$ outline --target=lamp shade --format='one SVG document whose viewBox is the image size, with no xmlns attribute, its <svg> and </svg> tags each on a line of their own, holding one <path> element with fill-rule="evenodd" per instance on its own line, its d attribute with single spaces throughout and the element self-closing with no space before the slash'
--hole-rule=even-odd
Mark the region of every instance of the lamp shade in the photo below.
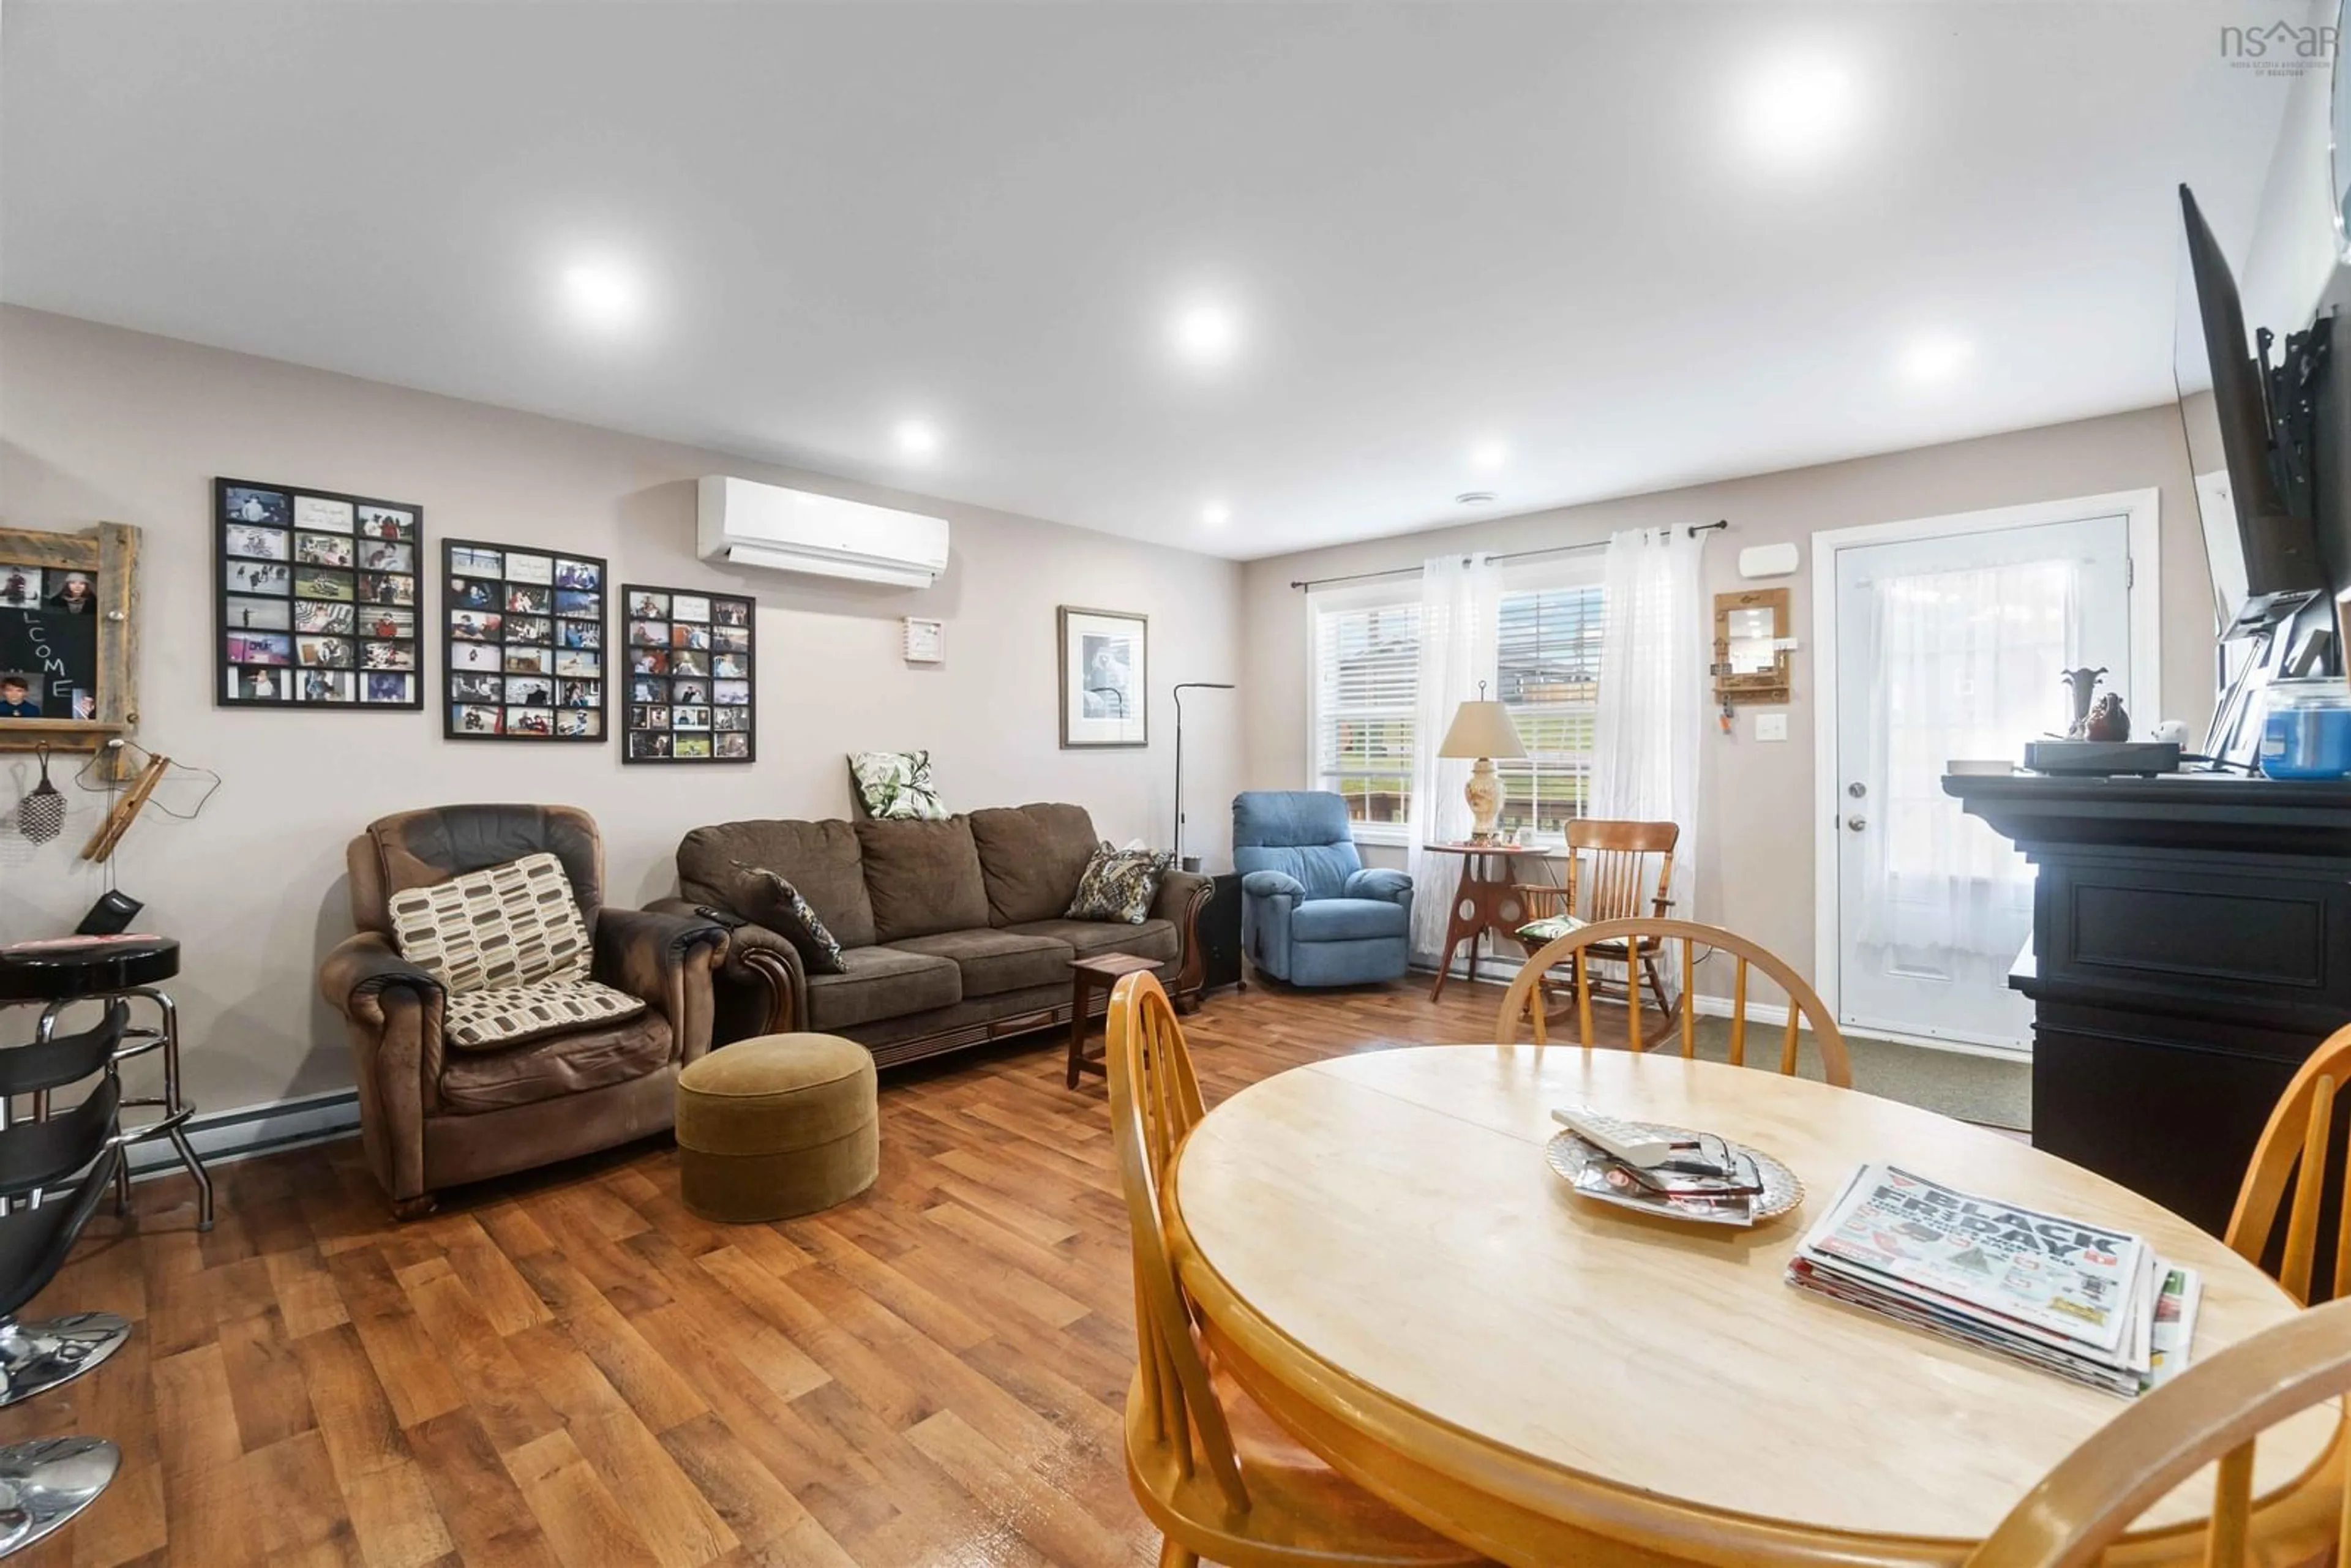
<svg viewBox="0 0 2351 1568">
<path fill-rule="evenodd" d="M 1523 745 L 1503 702 L 1474 699 L 1460 704 L 1437 754 L 1446 758 L 1520 758 L 1526 756 Z"/>
</svg>

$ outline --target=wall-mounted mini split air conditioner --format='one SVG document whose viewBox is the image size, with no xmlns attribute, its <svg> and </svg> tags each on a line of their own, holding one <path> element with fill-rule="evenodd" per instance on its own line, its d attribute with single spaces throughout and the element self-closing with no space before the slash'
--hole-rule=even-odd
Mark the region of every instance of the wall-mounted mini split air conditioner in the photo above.
<svg viewBox="0 0 2351 1568">
<path fill-rule="evenodd" d="M 930 588 L 949 561 L 949 525 L 945 519 L 721 476 L 705 476 L 698 483 L 697 548 L 701 559 L 733 565 L 913 589 Z"/>
</svg>

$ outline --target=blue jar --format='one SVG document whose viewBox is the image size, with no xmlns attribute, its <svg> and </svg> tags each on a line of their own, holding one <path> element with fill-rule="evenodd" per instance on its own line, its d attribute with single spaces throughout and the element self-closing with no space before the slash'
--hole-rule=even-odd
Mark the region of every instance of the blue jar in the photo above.
<svg viewBox="0 0 2351 1568">
<path fill-rule="evenodd" d="M 2267 707 L 2260 749 L 2262 772 L 2280 779 L 2336 779 L 2351 777 L 2351 685 L 2340 677 L 2306 677 L 2275 681 L 2267 688 Z"/>
</svg>

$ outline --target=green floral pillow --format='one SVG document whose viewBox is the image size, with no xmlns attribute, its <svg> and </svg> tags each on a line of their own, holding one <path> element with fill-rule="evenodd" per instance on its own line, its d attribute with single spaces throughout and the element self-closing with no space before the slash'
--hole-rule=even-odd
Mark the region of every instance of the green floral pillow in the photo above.
<svg viewBox="0 0 2351 1568">
<path fill-rule="evenodd" d="M 1531 952 L 1551 942 L 1570 935 L 1588 923 L 1571 915 L 1558 915 L 1531 921 L 1516 928 L 1515 936 Z"/>
<path fill-rule="evenodd" d="M 934 783 L 928 751 L 870 752 L 852 755 L 849 759 L 853 779 L 864 810 L 873 820 L 946 820 L 951 814 L 940 799 Z"/>
<path fill-rule="evenodd" d="M 1105 842 L 1094 853 L 1084 871 L 1065 918 L 1143 924 L 1148 917 L 1160 883 L 1174 863 L 1173 854 L 1145 850 L 1117 851 Z"/>
</svg>

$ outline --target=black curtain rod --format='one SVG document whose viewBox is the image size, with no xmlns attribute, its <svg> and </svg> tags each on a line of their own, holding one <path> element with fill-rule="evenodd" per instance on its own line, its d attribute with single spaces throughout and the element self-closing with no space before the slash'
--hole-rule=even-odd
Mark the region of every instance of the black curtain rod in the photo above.
<svg viewBox="0 0 2351 1568">
<path fill-rule="evenodd" d="M 1294 590 L 1307 590 L 1333 584 L 1419 573 L 1423 567 L 1415 565 L 1310 580 L 1292 580 L 1289 586 Z M 1491 555 L 1487 558 L 1497 562 L 1606 548 L 1610 540 L 1604 538 L 1568 545 L 1539 548 Z M 1730 526 L 1726 518 L 1712 523 L 1687 526 L 1687 533 L 1692 537 L 1707 532 L 1727 529 Z M 1476 552 L 1465 552 L 1466 559 Z"/>
</svg>

